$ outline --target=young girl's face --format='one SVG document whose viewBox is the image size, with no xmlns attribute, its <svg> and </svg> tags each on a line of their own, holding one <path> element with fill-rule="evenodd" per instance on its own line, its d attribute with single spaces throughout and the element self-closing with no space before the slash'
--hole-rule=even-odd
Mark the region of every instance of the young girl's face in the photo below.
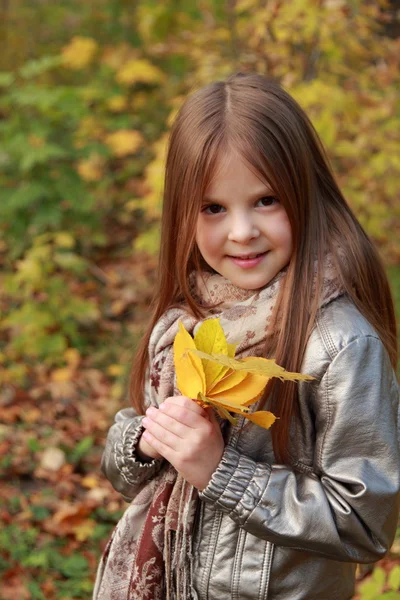
<svg viewBox="0 0 400 600">
<path fill-rule="evenodd" d="M 201 255 L 210 267 L 240 288 L 251 290 L 261 288 L 270 282 L 280 270 L 288 264 L 292 253 L 292 234 L 286 211 L 269 187 L 260 180 L 246 165 L 238 153 L 231 152 L 220 164 L 217 174 L 207 189 L 197 223 L 196 242 Z"/>
</svg>

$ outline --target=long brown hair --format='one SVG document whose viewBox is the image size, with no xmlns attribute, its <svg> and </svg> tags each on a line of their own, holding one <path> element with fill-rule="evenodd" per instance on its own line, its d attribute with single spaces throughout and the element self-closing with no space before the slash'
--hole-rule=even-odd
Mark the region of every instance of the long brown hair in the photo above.
<svg viewBox="0 0 400 600">
<path fill-rule="evenodd" d="M 184 303 L 196 317 L 204 317 L 203 311 L 192 295 L 189 285 L 189 272 L 201 269 L 201 259 L 195 241 L 196 223 L 205 191 L 214 175 L 218 159 L 228 149 L 235 149 L 255 172 L 268 183 L 285 208 L 292 228 L 293 252 L 277 307 L 281 322 L 272 347 L 267 348 L 269 355 L 273 351 L 277 363 L 292 371 L 300 370 L 308 338 L 314 326 L 323 276 L 322 270 L 326 251 L 331 252 L 343 286 L 358 308 L 376 330 L 389 355 L 394 369 L 397 363 L 397 345 L 395 315 L 388 281 L 377 251 L 353 214 L 337 185 L 324 150 L 310 121 L 297 103 L 277 82 L 261 75 L 237 73 L 227 80 L 213 83 L 192 94 L 180 110 L 171 131 L 166 164 L 158 280 L 152 307 L 152 317 L 137 351 L 131 375 L 131 401 L 139 415 L 145 411 L 143 392 L 148 362 L 148 343 L 152 329 L 163 313 L 171 306 Z M 296 384 L 274 381 L 268 391 L 273 410 L 280 418 L 271 429 L 275 453 L 279 460 L 289 460 L 288 447 L 289 427 L 296 414 L 297 389 Z M 315 291 L 312 286 L 316 259 L 318 267 Z"/>
</svg>

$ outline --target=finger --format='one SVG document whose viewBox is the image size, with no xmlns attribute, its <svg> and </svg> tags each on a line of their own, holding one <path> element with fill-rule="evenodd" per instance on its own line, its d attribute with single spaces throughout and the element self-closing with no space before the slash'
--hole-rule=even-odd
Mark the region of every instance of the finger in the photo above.
<svg viewBox="0 0 400 600">
<path fill-rule="evenodd" d="M 182 440 L 176 435 L 173 432 L 166 429 L 160 424 L 147 417 L 142 420 L 142 424 L 145 429 L 143 436 L 146 441 L 148 437 L 144 435 L 147 432 L 151 433 L 152 437 L 161 442 L 166 446 L 170 448 L 177 448 Z M 155 448 L 157 451 L 158 449 L 156 446 Z"/>
<path fill-rule="evenodd" d="M 177 421 L 182 424 L 190 428 L 196 428 L 200 427 L 204 423 L 204 419 L 208 421 L 207 413 L 202 409 L 199 411 L 195 411 L 175 403 L 171 402 L 166 402 L 160 405 L 160 412 L 164 413 Z"/>
<path fill-rule="evenodd" d="M 160 440 L 156 437 L 149 431 L 146 428 L 142 435 L 146 442 L 158 453 L 172 464 L 175 456 L 176 456 L 176 452 L 170 447 L 163 442 L 165 441 Z"/>
<path fill-rule="evenodd" d="M 160 406 L 167 405 L 174 405 L 191 411 L 198 415 L 205 416 L 205 409 L 199 404 L 198 404 L 196 400 L 189 398 L 185 396 L 173 396 L 166 399 Z"/>
<path fill-rule="evenodd" d="M 157 423 L 172 433 L 174 433 L 177 437 L 182 438 L 186 436 L 189 429 L 187 425 L 181 422 L 172 416 L 170 416 L 167 412 L 159 410 L 151 406 L 146 412 L 146 417 L 150 418 L 153 422 Z"/>
</svg>

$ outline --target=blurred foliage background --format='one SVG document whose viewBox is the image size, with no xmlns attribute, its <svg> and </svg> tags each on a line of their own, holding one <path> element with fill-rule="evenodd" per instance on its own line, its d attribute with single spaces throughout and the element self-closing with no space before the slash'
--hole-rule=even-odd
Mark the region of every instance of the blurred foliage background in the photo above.
<svg viewBox="0 0 400 600">
<path fill-rule="evenodd" d="M 146 318 L 156 265 L 165 149 L 169 126 L 186 95 L 200 86 L 239 70 L 256 71 L 277 77 L 309 114 L 327 149 L 340 185 L 359 219 L 379 247 L 400 306 L 400 205 L 397 191 L 400 172 L 399 27 L 397 2 L 345 0 L 184 0 L 99 0 L 95 2 L 0 0 L 0 260 L 0 470 L 2 475 L 0 549 L 0 599 L 63 599 L 90 598 L 96 563 L 109 533 L 125 505 L 99 473 L 99 462 L 107 430 L 116 411 L 126 404 L 125 388 L 133 350 Z M 389 556 L 360 587 L 359 598 L 400 597 L 399 544 L 397 540 Z"/>
</svg>

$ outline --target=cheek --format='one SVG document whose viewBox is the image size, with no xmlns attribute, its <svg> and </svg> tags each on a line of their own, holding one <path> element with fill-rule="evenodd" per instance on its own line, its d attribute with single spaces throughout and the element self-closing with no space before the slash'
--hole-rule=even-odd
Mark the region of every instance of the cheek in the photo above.
<svg viewBox="0 0 400 600">
<path fill-rule="evenodd" d="M 292 252 L 293 247 L 292 240 L 292 233 L 290 224 L 288 219 L 286 215 L 278 220 L 273 228 L 274 236 L 276 241 L 276 245 L 282 249 L 285 253 L 290 256 Z"/>
<path fill-rule="evenodd" d="M 198 247 L 201 253 L 204 246 L 204 242 L 206 238 L 204 225 L 200 222 L 198 222 L 196 228 L 196 233 L 195 240 Z"/>
<path fill-rule="evenodd" d="M 221 244 L 221 233 L 217 230 L 219 229 L 201 222 L 198 222 L 196 230 L 196 242 L 201 254 L 205 255 L 206 254 L 210 255 L 217 251 Z"/>
</svg>

